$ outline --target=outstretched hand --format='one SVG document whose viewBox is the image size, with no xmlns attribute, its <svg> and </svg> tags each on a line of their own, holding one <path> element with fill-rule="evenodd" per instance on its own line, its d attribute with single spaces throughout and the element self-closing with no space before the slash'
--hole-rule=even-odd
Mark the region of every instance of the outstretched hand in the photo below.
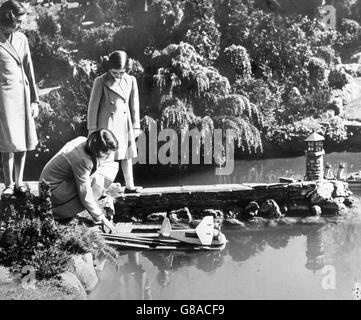
<svg viewBox="0 0 361 320">
<path fill-rule="evenodd" d="M 104 227 L 105 227 L 105 231 L 109 231 L 106 233 L 110 233 L 114 234 L 117 233 L 115 226 L 115 225 L 104 216 L 105 217 L 101 218 L 101 221 Z"/>
</svg>

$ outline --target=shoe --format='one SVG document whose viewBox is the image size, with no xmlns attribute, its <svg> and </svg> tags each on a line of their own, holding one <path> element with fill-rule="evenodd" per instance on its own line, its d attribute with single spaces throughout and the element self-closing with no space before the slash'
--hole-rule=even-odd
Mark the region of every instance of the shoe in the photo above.
<svg viewBox="0 0 361 320">
<path fill-rule="evenodd" d="M 11 197 L 14 193 L 14 189 L 11 187 L 10 186 L 6 187 L 3 191 L 2 196 L 7 197 Z"/>
<path fill-rule="evenodd" d="M 22 185 L 18 186 L 15 186 L 14 189 L 14 194 L 17 196 L 25 196 L 28 190 L 28 188 L 26 186 Z"/>
<path fill-rule="evenodd" d="M 136 193 L 140 193 L 140 190 L 139 189 L 134 187 L 135 188 L 129 188 L 127 187 L 125 188 L 123 193 L 127 194 Z"/>
</svg>

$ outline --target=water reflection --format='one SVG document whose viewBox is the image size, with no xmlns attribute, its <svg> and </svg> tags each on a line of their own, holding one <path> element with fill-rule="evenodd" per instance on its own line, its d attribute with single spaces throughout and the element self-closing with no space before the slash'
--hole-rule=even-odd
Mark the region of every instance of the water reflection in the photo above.
<svg viewBox="0 0 361 320">
<path fill-rule="evenodd" d="M 186 267 L 194 266 L 196 268 L 205 272 L 214 272 L 217 268 L 221 266 L 223 262 L 223 256 L 221 252 L 211 251 L 213 252 L 182 252 L 178 251 L 162 252 L 156 252 L 146 251 L 141 254 L 148 259 L 158 270 L 157 280 L 159 285 L 163 287 L 167 286 L 171 282 L 171 278 L 172 274 L 176 273 L 178 269 Z"/>
<path fill-rule="evenodd" d="M 130 295 L 126 296 L 127 299 L 148 300 L 152 299 L 150 283 L 147 277 L 147 273 L 143 267 L 140 263 L 140 258 L 138 252 L 131 252 L 127 254 L 128 261 L 122 265 L 118 266 L 118 272 L 120 276 L 120 286 L 124 288 L 124 293 L 131 293 L 134 289 L 135 293 L 135 298 Z"/>
<path fill-rule="evenodd" d="M 312 228 L 307 235 L 306 252 L 307 261 L 305 265 L 306 268 L 315 272 L 323 268 L 325 264 L 324 263 L 324 256 L 325 258 L 324 252 L 322 236 L 322 228 L 316 229 Z"/>
<path fill-rule="evenodd" d="M 356 194 L 355 207 L 346 218 L 328 218 L 321 224 L 313 225 L 297 224 L 274 227 L 270 226 L 255 230 L 222 230 L 229 241 L 222 252 L 159 252 L 151 251 L 124 253 L 121 259 L 122 266 L 118 271 L 108 264 L 102 276 L 103 280 L 89 298 L 108 299 L 291 299 L 352 299 L 352 289 L 356 279 L 361 279 L 361 194 Z M 259 161 L 237 161 L 232 176 L 215 176 L 213 171 L 202 170 L 174 177 L 168 176 L 163 179 L 151 177 L 137 180 L 143 187 L 227 183 L 254 182 L 277 182 L 279 176 L 293 176 L 300 179 L 304 174 L 304 157 L 292 159 L 275 159 Z M 325 162 L 331 163 L 333 168 L 337 168 L 339 162 L 347 162 L 350 171 L 358 171 L 360 154 L 340 153 L 325 155 Z M 321 284 L 324 276 L 323 268 L 328 265 L 334 266 L 336 272 L 337 290 L 324 290 Z"/>
<path fill-rule="evenodd" d="M 298 225 L 294 226 L 272 227 L 256 231 L 246 230 L 223 230 L 229 242 L 224 250 L 211 252 L 148 251 L 125 253 L 122 257 L 123 264 L 118 271 L 107 272 L 107 277 L 111 274 L 116 279 L 120 279 L 117 285 L 112 280 L 108 286 L 101 288 L 92 296 L 98 298 L 107 298 L 109 293 L 120 289 L 120 294 L 115 298 L 144 300 L 155 299 L 197 299 L 201 297 L 234 299 L 236 289 L 239 299 L 250 294 L 244 286 L 262 285 L 256 281 L 266 280 L 272 283 L 265 286 L 264 292 L 256 291 L 255 296 L 261 298 L 276 290 L 280 298 L 287 298 L 287 287 L 280 285 L 291 276 L 293 282 L 298 281 L 294 276 L 300 277 L 299 284 L 299 295 L 305 294 L 309 298 L 327 294 L 321 287 L 322 268 L 327 265 L 331 265 L 336 268 L 338 277 L 338 291 L 331 292 L 334 298 L 347 296 L 355 278 L 361 278 L 361 228 L 360 219 L 355 216 L 351 216 L 342 222 L 334 223 L 330 221 L 323 225 L 308 226 Z M 290 274 L 284 274 L 284 270 L 280 270 L 278 275 L 274 269 L 285 264 L 289 269 Z M 260 269 L 265 274 L 252 272 L 252 268 Z M 210 294 L 209 281 L 216 290 Z M 302 290 L 317 285 L 312 292 Z M 271 282 L 272 277 L 280 282 Z M 251 272 L 252 276 L 246 276 Z"/>
</svg>

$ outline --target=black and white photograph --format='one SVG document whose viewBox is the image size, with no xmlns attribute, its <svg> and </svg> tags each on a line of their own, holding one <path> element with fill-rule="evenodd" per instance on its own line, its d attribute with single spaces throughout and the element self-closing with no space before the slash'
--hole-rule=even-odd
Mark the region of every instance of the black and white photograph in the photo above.
<svg viewBox="0 0 361 320">
<path fill-rule="evenodd" d="M 125 308 L 134 317 L 173 318 L 203 316 L 219 319 L 230 312 L 227 300 L 361 300 L 361 0 L 0 0 L 0 306 L 5 300 L 92 301 L 133 301 Z"/>
</svg>

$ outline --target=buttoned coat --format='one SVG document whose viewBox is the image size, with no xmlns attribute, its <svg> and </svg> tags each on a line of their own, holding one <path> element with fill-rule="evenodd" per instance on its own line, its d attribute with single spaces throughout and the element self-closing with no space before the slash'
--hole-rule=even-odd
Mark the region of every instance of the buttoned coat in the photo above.
<svg viewBox="0 0 361 320">
<path fill-rule="evenodd" d="M 87 138 L 80 136 L 68 142 L 46 165 L 43 169 L 39 179 L 40 183 L 43 179 L 50 187 L 54 218 L 59 219 L 70 218 L 85 209 L 89 212 L 94 219 L 97 220 L 103 214 L 96 201 L 101 196 L 114 180 L 119 168 L 118 163 L 111 161 L 100 163 L 94 169 L 94 164 L 92 159 L 85 149 Z"/>
<path fill-rule="evenodd" d="M 139 98 L 136 78 L 126 73 L 122 77 L 120 83 L 116 82 L 114 78 L 107 73 L 105 73 L 95 79 L 90 98 L 87 117 L 87 127 L 89 131 L 105 128 L 113 132 L 119 143 L 119 148 L 114 155 L 114 160 L 130 159 L 137 156 L 137 150 L 133 128 L 140 128 L 139 103 Z"/>
<path fill-rule="evenodd" d="M 32 61 L 29 48 L 28 41 L 25 35 L 20 32 L 13 32 L 11 42 L 6 38 L 2 31 L 0 31 L 0 152 L 16 152 L 34 150 L 38 142 L 34 120 L 31 113 L 31 102 L 38 102 L 38 98 L 35 81 Z"/>
</svg>

